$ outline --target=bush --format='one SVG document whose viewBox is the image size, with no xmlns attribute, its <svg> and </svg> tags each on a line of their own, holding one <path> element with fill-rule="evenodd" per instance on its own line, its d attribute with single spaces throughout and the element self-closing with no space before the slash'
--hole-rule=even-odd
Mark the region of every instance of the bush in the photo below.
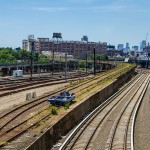
<svg viewBox="0 0 150 150">
<path fill-rule="evenodd" d="M 52 107 L 51 110 L 51 114 L 56 115 L 57 115 L 57 111 L 55 107 Z"/>
<path fill-rule="evenodd" d="M 64 106 L 64 109 L 68 109 L 70 107 L 70 103 L 66 103 Z"/>
<path fill-rule="evenodd" d="M 3 78 L 4 74 L 1 70 L 0 72 L 0 76 L 2 76 Z"/>
</svg>

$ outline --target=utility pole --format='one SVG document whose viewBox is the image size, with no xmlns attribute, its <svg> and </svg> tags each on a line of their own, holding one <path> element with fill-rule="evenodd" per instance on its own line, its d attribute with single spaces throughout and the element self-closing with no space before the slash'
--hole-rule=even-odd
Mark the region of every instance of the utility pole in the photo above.
<svg viewBox="0 0 150 150">
<path fill-rule="evenodd" d="M 67 52 L 65 52 L 65 80 L 67 83 Z"/>
<path fill-rule="evenodd" d="M 99 57 L 99 73 L 100 71 L 100 55 Z"/>
<path fill-rule="evenodd" d="M 53 78 L 54 66 L 54 48 L 55 46 L 54 41 L 53 39 L 53 43 L 52 47 L 53 45 L 52 52 L 52 76 Z"/>
<path fill-rule="evenodd" d="M 87 52 L 86 54 L 86 75 L 87 73 Z"/>
<path fill-rule="evenodd" d="M 147 31 L 146 38 L 146 50 L 147 54 L 145 55 L 147 55 L 146 68 L 148 68 L 149 59 L 148 54 L 148 50 L 149 44 L 147 44 L 147 41 L 148 33 Z"/>
<path fill-rule="evenodd" d="M 94 75 L 96 75 L 96 71 L 95 62 L 95 46 L 94 48 Z"/>
<path fill-rule="evenodd" d="M 33 54 L 34 48 L 34 44 L 31 40 L 29 43 L 31 48 L 30 51 L 31 49 L 30 56 L 31 54 L 30 59 L 30 81 L 32 81 L 33 67 Z"/>
<path fill-rule="evenodd" d="M 31 50 L 30 63 L 30 81 L 32 81 L 32 71 L 33 63 L 32 56 L 32 52 Z"/>
</svg>

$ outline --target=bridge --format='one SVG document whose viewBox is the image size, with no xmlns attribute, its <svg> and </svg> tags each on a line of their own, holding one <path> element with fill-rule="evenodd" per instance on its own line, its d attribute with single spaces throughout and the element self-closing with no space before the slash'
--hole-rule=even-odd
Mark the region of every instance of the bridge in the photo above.
<svg viewBox="0 0 150 150">
<path fill-rule="evenodd" d="M 52 61 L 48 62 L 36 63 L 35 62 L 31 64 L 32 63 L 1 63 L 0 65 L 0 69 L 3 76 L 8 75 L 12 75 L 14 69 L 15 70 L 23 70 L 23 74 L 27 74 L 31 73 L 31 69 L 32 67 L 32 72 L 35 73 L 52 72 L 65 71 L 65 68 L 67 67 L 67 68 L 68 71 L 79 70 L 79 62 L 77 61 L 69 61 L 67 62 L 67 66 L 66 65 L 66 62 Z M 106 62 L 95 62 L 95 69 L 100 71 L 101 70 L 106 70 L 114 67 L 114 64 L 113 64 Z M 93 66 L 94 62 L 84 62 L 88 69 L 92 69 L 94 65 Z"/>
</svg>

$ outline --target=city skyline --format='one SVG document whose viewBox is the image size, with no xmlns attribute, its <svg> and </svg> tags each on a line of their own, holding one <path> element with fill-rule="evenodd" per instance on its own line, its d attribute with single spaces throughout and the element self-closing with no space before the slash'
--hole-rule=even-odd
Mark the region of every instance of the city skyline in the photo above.
<svg viewBox="0 0 150 150">
<path fill-rule="evenodd" d="M 0 47 L 22 47 L 22 40 L 26 38 L 29 34 L 33 34 L 37 37 L 45 37 L 52 38 L 53 32 L 61 32 L 62 34 L 63 40 L 76 40 L 80 41 L 83 35 L 87 35 L 90 41 L 96 42 L 100 41 L 117 46 L 120 43 L 124 43 L 129 42 L 130 46 L 137 45 L 139 46 L 141 41 L 146 39 L 146 35 L 149 30 L 150 22 L 148 19 L 150 12 L 148 7 L 150 3 L 148 0 L 140 1 L 142 0 L 108 0 L 104 1 L 100 0 L 62 0 L 58 1 L 50 0 L 52 1 L 44 0 L 43 1 L 37 0 L 15 0 L 11 1 L 5 0 L 1 0 L 0 11 L 0 16 L 1 20 L 0 29 Z M 146 41 L 150 41 L 149 35 Z"/>
</svg>

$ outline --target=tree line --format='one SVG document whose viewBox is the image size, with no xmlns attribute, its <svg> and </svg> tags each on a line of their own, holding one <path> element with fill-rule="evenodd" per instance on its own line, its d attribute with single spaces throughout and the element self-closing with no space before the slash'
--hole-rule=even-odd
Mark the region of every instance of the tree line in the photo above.
<svg viewBox="0 0 150 150">
<path fill-rule="evenodd" d="M 32 52 L 32 53 L 25 50 L 14 50 L 11 48 L 0 48 L 0 63 L 13 63 L 24 62 L 28 62 L 32 59 L 34 59 L 34 62 L 48 62 L 49 60 L 45 55 L 34 52 Z"/>
<path fill-rule="evenodd" d="M 32 53 L 25 50 L 14 50 L 11 48 L 0 48 L 0 63 L 18 63 L 23 62 L 27 63 L 31 61 L 32 58 L 34 62 L 50 62 L 48 61 L 52 58 L 46 56 L 42 54 L 40 54 L 36 52 L 32 52 Z M 108 56 L 105 54 L 99 54 L 101 55 L 96 55 L 96 60 L 108 60 Z M 94 58 L 94 55 L 93 54 L 91 55 L 86 59 L 91 60 L 95 59 Z"/>
</svg>

